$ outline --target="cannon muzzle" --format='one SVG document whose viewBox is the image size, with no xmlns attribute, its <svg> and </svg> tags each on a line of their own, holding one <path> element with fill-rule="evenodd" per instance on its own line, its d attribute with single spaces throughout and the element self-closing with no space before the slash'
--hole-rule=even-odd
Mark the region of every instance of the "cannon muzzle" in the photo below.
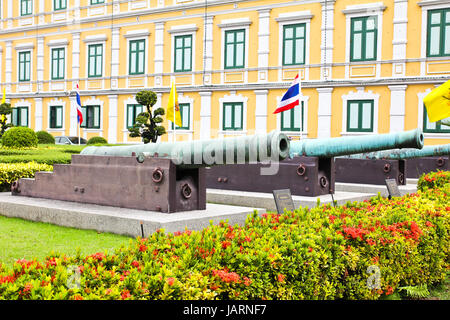
<svg viewBox="0 0 450 320">
<path fill-rule="evenodd" d="M 424 139 L 422 129 L 416 129 L 410 131 L 385 134 L 360 136 L 344 137 L 321 139 L 315 139 L 296 141 L 292 141 L 290 145 L 290 153 L 291 157 L 298 156 L 313 156 L 323 158 L 328 158 L 369 152 L 399 148 L 409 148 L 422 149 L 424 144 Z"/>
</svg>

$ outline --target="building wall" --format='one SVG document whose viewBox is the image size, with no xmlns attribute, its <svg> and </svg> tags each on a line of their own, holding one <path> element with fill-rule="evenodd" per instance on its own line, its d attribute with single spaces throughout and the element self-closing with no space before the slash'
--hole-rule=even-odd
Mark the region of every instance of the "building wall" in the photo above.
<svg viewBox="0 0 450 320">
<path fill-rule="evenodd" d="M 54 11 L 53 1 L 34 0 L 31 15 L 22 16 L 19 7 L 21 1 L 2 0 L 0 28 L 0 86 L 6 87 L 7 99 L 15 107 L 29 107 L 28 126 L 36 130 L 46 130 L 56 135 L 78 135 L 74 94 L 75 86 L 79 85 L 83 105 L 100 105 L 99 128 L 81 129 L 82 137 L 103 136 L 113 143 L 138 143 L 139 139 L 129 137 L 126 125 L 128 104 L 136 104 L 134 94 L 143 89 L 151 89 L 158 94 L 157 106 L 167 107 L 171 81 L 176 83 L 181 102 L 190 104 L 189 126 L 188 130 L 177 130 L 176 140 L 186 140 L 232 136 L 281 129 L 281 116 L 272 114 L 297 72 L 301 80 L 304 123 L 302 130 L 286 132 L 294 139 L 395 132 L 423 126 L 423 97 L 428 92 L 448 79 L 450 72 L 450 54 L 427 58 L 428 10 L 450 9 L 450 0 L 362 0 L 357 2 L 348 0 L 208 0 L 151 0 L 117 1 L 105 0 L 104 4 L 90 5 L 90 0 L 68 0 L 66 9 Z M 375 60 L 356 62 L 350 59 L 352 41 L 351 24 L 357 18 L 376 17 L 377 36 Z M 304 63 L 283 65 L 283 26 L 304 23 L 305 41 Z M 373 104 L 373 130 L 369 132 L 347 132 L 347 102 L 353 100 L 371 100 Z M 224 67 L 225 53 L 224 45 L 226 30 L 245 29 L 244 67 L 229 69 Z M 182 35 L 192 35 L 192 71 L 174 72 L 174 38 Z M 223 131 L 224 105 L 228 103 L 242 103 L 242 130 Z M 130 41 L 145 40 L 144 73 L 130 76 Z M 88 77 L 88 47 L 94 44 L 103 44 L 101 77 Z M 64 79 L 51 80 L 53 48 L 65 48 Z M 31 52 L 30 81 L 19 81 L 19 52 Z M 426 144 L 450 143 L 450 132 L 443 131 L 425 133 Z M 50 106 L 63 106 L 62 128 L 50 129 Z M 163 124 L 168 131 L 161 141 L 173 140 L 173 133 L 166 119 Z"/>
</svg>

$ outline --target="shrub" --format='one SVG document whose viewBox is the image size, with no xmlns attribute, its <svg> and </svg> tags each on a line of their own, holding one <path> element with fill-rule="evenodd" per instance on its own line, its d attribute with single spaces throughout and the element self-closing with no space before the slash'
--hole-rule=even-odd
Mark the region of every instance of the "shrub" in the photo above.
<svg viewBox="0 0 450 320">
<path fill-rule="evenodd" d="M 90 138 L 87 142 L 87 145 L 98 144 L 106 144 L 108 143 L 106 139 L 102 137 L 94 137 Z"/>
<path fill-rule="evenodd" d="M 0 191 L 2 192 L 11 190 L 11 184 L 20 178 L 33 178 L 35 173 L 39 171 L 52 171 L 54 167 L 44 164 L 40 164 L 33 162 L 27 163 L 0 163 Z"/>
<path fill-rule="evenodd" d="M 418 181 L 417 186 L 418 190 L 424 191 L 427 188 L 443 188 L 446 184 L 450 183 L 450 171 L 441 171 L 439 170 L 435 172 L 431 172 L 427 174 L 422 174 Z"/>
<path fill-rule="evenodd" d="M 102 252 L 86 256 L 69 257 L 58 253 L 51 253 L 43 262 L 18 260 L 10 270 L 0 266 L 0 297 L 7 299 L 240 299 L 375 299 L 392 294 L 401 288 L 432 284 L 443 280 L 449 267 L 450 229 L 450 207 L 447 195 L 450 189 L 430 189 L 390 200 L 377 197 L 358 203 L 350 203 L 336 208 L 328 205 L 300 209 L 282 214 L 250 215 L 243 227 L 222 222 L 199 231 L 186 231 L 166 234 L 162 229 L 143 239 L 138 238 L 127 247 L 123 246 L 112 253 Z M 79 286 L 69 288 L 70 280 L 79 274 Z M 368 270 L 376 270 L 372 275 Z"/>
<path fill-rule="evenodd" d="M 31 128 L 25 127 L 13 127 L 8 130 L 3 134 L 2 141 L 3 147 L 12 148 L 24 148 L 37 147 L 38 143 L 38 139 L 35 132 Z"/>
<path fill-rule="evenodd" d="M 38 131 L 36 133 L 38 140 L 38 144 L 55 144 L 55 138 L 49 133 L 45 131 Z"/>
</svg>

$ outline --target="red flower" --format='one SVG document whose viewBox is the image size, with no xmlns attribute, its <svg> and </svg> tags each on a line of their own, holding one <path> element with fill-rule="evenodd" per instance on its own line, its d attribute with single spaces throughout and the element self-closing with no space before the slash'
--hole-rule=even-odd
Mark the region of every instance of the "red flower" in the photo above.
<svg viewBox="0 0 450 320">
<path fill-rule="evenodd" d="M 311 248 L 310 246 L 308 249 L 309 252 L 312 252 L 313 250 L 312 246 Z"/>
<path fill-rule="evenodd" d="M 135 267 L 139 267 L 139 262 L 135 260 L 130 264 Z"/>
<path fill-rule="evenodd" d="M 222 248 L 225 249 L 232 244 L 230 243 L 232 242 L 227 241 L 222 241 Z"/>
<path fill-rule="evenodd" d="M 139 251 L 142 252 L 143 252 L 147 250 L 147 246 L 143 244 L 142 243 L 139 247 Z"/>
<path fill-rule="evenodd" d="M 281 274 L 278 274 L 277 280 L 279 281 L 277 282 L 284 282 L 285 280 L 285 275 Z"/>
<path fill-rule="evenodd" d="M 76 300 L 84 300 L 84 299 L 81 295 L 77 294 L 79 295 L 75 295 L 74 298 Z"/>
<path fill-rule="evenodd" d="M 168 279 L 167 277 L 167 282 L 169 286 L 172 286 L 174 284 L 175 280 L 173 277 L 169 277 Z"/>
<path fill-rule="evenodd" d="M 122 290 L 121 296 L 122 300 L 124 300 L 131 297 L 131 295 L 129 291 L 128 290 L 124 290 L 123 292 Z"/>
</svg>

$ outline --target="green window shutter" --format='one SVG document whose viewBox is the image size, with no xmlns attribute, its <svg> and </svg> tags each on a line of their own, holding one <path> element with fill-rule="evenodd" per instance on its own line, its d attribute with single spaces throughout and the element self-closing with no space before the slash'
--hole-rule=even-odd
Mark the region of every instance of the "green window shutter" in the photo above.
<svg viewBox="0 0 450 320">
<path fill-rule="evenodd" d="M 52 80 L 59 80 L 64 79 L 65 75 L 65 48 L 55 48 L 57 49 L 52 49 Z"/>
<path fill-rule="evenodd" d="M 347 104 L 347 132 L 373 132 L 374 116 L 374 100 L 349 100 Z"/>
<path fill-rule="evenodd" d="M 176 126 L 176 130 L 190 130 L 190 104 L 188 103 L 183 103 L 179 104 L 179 105 L 182 122 L 182 127 Z M 174 124 L 172 121 L 172 131 L 174 127 Z"/>
<path fill-rule="evenodd" d="M 439 57 L 450 56 L 450 8 L 443 9 L 433 10 L 428 11 L 427 41 L 427 57 Z"/>
<path fill-rule="evenodd" d="M 103 45 L 101 44 L 95 44 L 93 45 L 89 45 L 88 48 L 88 77 L 100 77 L 102 76 L 103 62 Z"/>
<path fill-rule="evenodd" d="M 295 107 L 292 109 L 282 112 L 281 113 L 281 131 L 297 132 L 301 132 L 304 125 L 304 105 L 303 100 L 300 105 Z"/>
<path fill-rule="evenodd" d="M 377 20 L 378 20 L 376 16 L 371 16 L 367 17 L 351 18 L 351 32 L 350 55 L 350 61 L 369 61 L 377 59 L 377 37 L 378 39 Z"/>
<path fill-rule="evenodd" d="M 182 36 L 176 36 L 174 40 L 174 72 L 185 72 L 192 71 L 192 35 L 184 35 Z"/>
<path fill-rule="evenodd" d="M 25 52 L 19 52 L 19 81 L 22 82 L 26 81 L 30 81 L 31 67 L 31 54 L 30 50 Z"/>
<path fill-rule="evenodd" d="M 67 8 L 67 0 L 54 0 L 54 9 L 55 11 L 59 10 L 63 10 Z"/>
<path fill-rule="evenodd" d="M 130 49 L 129 50 L 129 75 L 144 74 L 145 72 L 145 41 L 146 40 L 143 39 L 139 40 L 133 40 L 129 42 Z"/>
<path fill-rule="evenodd" d="M 50 123 L 49 127 L 52 129 L 56 129 L 64 127 L 63 126 L 63 107 L 61 106 L 51 106 L 50 109 Z"/>
<path fill-rule="evenodd" d="M 283 27 L 283 65 L 287 66 L 292 65 L 300 65 L 305 63 L 306 41 L 305 43 L 306 35 L 306 24 L 297 24 L 293 25 L 287 25 Z"/>
<path fill-rule="evenodd" d="M 245 29 L 240 30 L 230 30 L 225 32 L 225 55 L 224 53 L 225 64 L 224 62 L 225 69 L 244 68 L 245 66 Z"/>
<path fill-rule="evenodd" d="M 243 102 L 237 103 L 223 103 L 223 131 L 234 131 L 243 130 Z"/>
<path fill-rule="evenodd" d="M 31 15 L 33 11 L 33 4 L 32 0 L 21 0 L 20 3 L 20 15 L 22 16 Z"/>
<path fill-rule="evenodd" d="M 430 133 L 450 133 L 450 126 L 445 125 L 440 122 L 442 121 L 433 122 L 429 122 L 427 111 L 425 105 L 423 108 L 423 132 Z M 450 119 L 450 118 L 446 118 L 449 119 Z"/>
<path fill-rule="evenodd" d="M 28 118 L 29 114 L 28 107 L 15 107 L 14 109 L 13 107 L 12 118 L 12 124 L 15 126 L 28 127 Z"/>
<path fill-rule="evenodd" d="M 104 0 L 90 0 L 90 4 L 92 5 L 105 3 L 104 2 Z"/>
<path fill-rule="evenodd" d="M 138 104 L 128 104 L 127 107 L 127 128 L 131 128 L 135 124 L 137 116 L 144 111 L 143 106 Z"/>
</svg>

